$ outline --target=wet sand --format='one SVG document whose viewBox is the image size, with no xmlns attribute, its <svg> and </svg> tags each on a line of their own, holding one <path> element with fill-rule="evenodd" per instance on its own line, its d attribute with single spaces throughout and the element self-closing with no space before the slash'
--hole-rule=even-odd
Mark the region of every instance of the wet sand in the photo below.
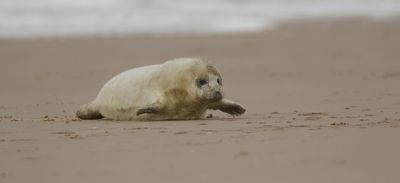
<svg viewBox="0 0 400 183">
<path fill-rule="evenodd" d="M 258 33 L 214 35 L 148 35 L 103 37 L 0 40 L 0 182 L 208 182 L 372 182 L 399 182 L 400 150 L 400 21 L 375 22 L 363 19 L 343 20 L 318 20 L 283 25 L 277 29 Z M 74 112 L 81 105 L 93 99 L 104 83 L 115 74 L 133 67 L 159 63 L 172 58 L 198 56 L 212 60 L 222 72 L 226 97 L 244 104 L 248 112 L 237 118 L 212 110 L 213 118 L 205 120 L 148 122 L 82 121 L 75 118 Z"/>
</svg>

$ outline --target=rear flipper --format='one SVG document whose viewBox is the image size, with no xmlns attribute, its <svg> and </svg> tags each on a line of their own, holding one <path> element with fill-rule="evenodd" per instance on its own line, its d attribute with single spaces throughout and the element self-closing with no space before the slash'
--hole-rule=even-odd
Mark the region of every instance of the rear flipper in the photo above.
<svg viewBox="0 0 400 183">
<path fill-rule="evenodd" d="M 76 116 L 81 119 L 87 120 L 96 119 L 102 119 L 103 117 L 103 116 L 99 111 L 96 105 L 94 105 L 91 101 L 91 103 L 83 105 L 76 113 Z"/>
</svg>

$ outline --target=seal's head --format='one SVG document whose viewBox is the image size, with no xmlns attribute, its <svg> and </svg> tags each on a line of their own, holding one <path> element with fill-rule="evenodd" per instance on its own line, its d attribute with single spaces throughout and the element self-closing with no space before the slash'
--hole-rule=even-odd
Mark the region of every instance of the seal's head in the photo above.
<svg viewBox="0 0 400 183">
<path fill-rule="evenodd" d="M 204 63 L 206 64 L 206 68 L 204 72 L 200 72 L 197 76 L 194 81 L 194 84 L 197 90 L 197 95 L 200 99 L 205 100 L 211 102 L 215 102 L 220 100 L 223 98 L 222 87 L 222 79 L 220 74 L 216 68 L 212 65 L 208 63 Z"/>
<path fill-rule="evenodd" d="M 164 67 L 166 67 L 169 69 L 163 69 L 169 72 L 163 75 L 164 84 L 163 88 L 168 88 L 173 89 L 174 93 L 179 93 L 179 95 L 173 94 L 176 98 L 187 101 L 196 101 L 202 103 L 206 103 L 217 102 L 223 98 L 222 85 L 222 79 L 220 74 L 216 67 L 200 58 L 180 58 L 165 63 Z"/>
</svg>

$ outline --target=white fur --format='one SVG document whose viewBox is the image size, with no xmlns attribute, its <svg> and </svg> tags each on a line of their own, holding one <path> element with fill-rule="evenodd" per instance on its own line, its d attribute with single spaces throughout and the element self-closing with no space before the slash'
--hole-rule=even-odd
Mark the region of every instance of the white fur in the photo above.
<svg viewBox="0 0 400 183">
<path fill-rule="evenodd" d="M 204 116 L 207 109 L 219 110 L 234 115 L 241 115 L 246 110 L 239 104 L 222 99 L 222 86 L 219 82 L 221 76 L 215 67 L 205 62 L 199 58 L 181 58 L 168 61 L 162 64 L 136 68 L 120 73 L 107 82 L 100 91 L 95 100 L 83 106 L 77 112 L 77 116 L 83 119 L 99 119 L 103 117 L 114 120 L 156 120 L 179 119 L 198 119 Z M 207 78 L 208 83 L 204 85 L 200 85 L 196 82 L 204 78 Z M 147 109 L 156 109 L 149 112 Z M 220 91 L 220 95 L 216 94 Z"/>
<path fill-rule="evenodd" d="M 136 112 L 140 107 L 156 102 L 158 95 L 157 89 L 146 86 L 154 74 L 160 71 L 162 65 L 152 65 L 149 66 L 131 69 L 127 71 L 121 73 L 117 75 L 107 82 L 100 91 L 94 102 L 99 108 L 100 113 L 105 117 L 111 119 L 121 120 L 126 119 L 136 119 Z"/>
<path fill-rule="evenodd" d="M 169 61 L 168 61 L 163 64 L 153 65 L 130 69 L 115 76 L 104 85 L 93 103 L 93 105 L 97 106 L 99 111 L 105 118 L 117 120 L 142 120 L 149 119 L 149 115 L 144 114 L 140 116 L 135 115 L 138 109 L 144 106 L 159 102 L 163 102 L 163 92 L 167 89 L 177 87 L 173 85 L 176 77 L 188 77 L 185 69 L 194 63 L 192 62 L 200 59 L 192 58 L 181 58 Z M 158 119 L 180 118 L 178 116 L 158 116 Z M 149 81 L 158 75 L 162 77 L 151 81 Z M 199 112 L 204 114 L 205 109 Z"/>
</svg>

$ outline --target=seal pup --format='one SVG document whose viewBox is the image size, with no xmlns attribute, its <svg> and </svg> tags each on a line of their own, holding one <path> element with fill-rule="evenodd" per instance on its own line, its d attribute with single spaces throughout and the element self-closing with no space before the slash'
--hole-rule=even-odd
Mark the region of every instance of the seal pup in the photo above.
<svg viewBox="0 0 400 183">
<path fill-rule="evenodd" d="M 180 58 L 171 60 L 161 64 L 135 68 L 128 70 L 117 75 L 107 82 L 100 91 L 95 100 L 82 106 L 76 113 L 77 117 L 84 119 L 99 119 L 104 118 L 114 120 L 183 120 L 198 119 L 203 118 L 207 109 L 219 110 L 234 116 L 243 114 L 246 110 L 239 104 L 223 97 L 222 86 L 222 79 L 220 73 L 216 67 L 200 58 Z"/>
</svg>

